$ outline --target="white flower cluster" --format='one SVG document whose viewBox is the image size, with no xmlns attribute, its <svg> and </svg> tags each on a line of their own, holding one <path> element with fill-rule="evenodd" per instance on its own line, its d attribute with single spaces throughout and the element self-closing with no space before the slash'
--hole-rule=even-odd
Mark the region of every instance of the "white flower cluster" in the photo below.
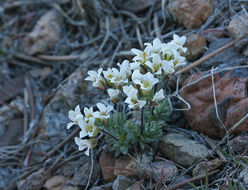
<svg viewBox="0 0 248 190">
<path fill-rule="evenodd" d="M 107 89 L 108 94 L 112 102 L 120 102 L 121 93 L 124 92 L 127 96 L 125 101 L 131 109 L 140 109 L 146 105 L 147 101 L 144 95 L 151 95 L 153 88 L 155 84 L 159 83 L 158 75 L 166 76 L 170 75 L 176 71 L 186 63 L 184 57 L 179 53 L 186 52 L 187 48 L 183 47 L 187 37 L 180 37 L 175 34 L 174 33 L 172 42 L 166 43 L 162 43 L 158 38 L 154 39 L 152 43 L 145 43 L 146 48 L 144 50 L 132 49 L 131 50 L 135 55 L 132 62 L 130 64 L 128 60 L 124 60 L 122 64 L 118 63 L 119 69 L 113 68 L 108 68 L 105 72 L 103 69 L 99 69 L 98 72 L 93 71 L 89 71 L 88 74 L 89 75 L 85 80 L 93 81 L 93 86 L 102 89 Z M 165 98 L 162 89 L 160 91 L 155 93 L 151 101 L 156 104 L 159 101 Z M 100 74 L 103 73 L 103 76 Z"/>
<path fill-rule="evenodd" d="M 180 37 L 175 34 L 173 35 L 173 39 L 171 42 L 167 43 L 161 43 L 161 42 L 158 38 L 154 39 L 152 44 L 150 43 L 145 43 L 146 48 L 142 51 L 137 49 L 131 49 L 131 50 L 135 55 L 136 56 L 132 59 L 136 62 L 136 67 L 139 67 L 139 65 L 149 68 L 154 75 L 159 75 L 164 74 L 166 75 L 174 73 L 179 68 L 186 64 L 185 59 L 184 57 L 179 54 L 182 52 L 186 52 L 187 48 L 183 47 L 184 44 L 186 40 L 186 37 Z"/>
<path fill-rule="evenodd" d="M 76 144 L 79 146 L 79 150 L 87 149 L 85 153 L 87 155 L 89 155 L 89 149 L 94 147 L 91 140 L 86 140 L 80 139 L 87 136 L 91 137 L 95 137 L 98 133 L 99 129 L 97 125 L 96 126 L 97 120 L 105 121 L 110 117 L 109 112 L 112 111 L 113 107 L 111 106 L 105 106 L 105 105 L 101 103 L 97 103 L 97 107 L 99 111 L 93 111 L 93 107 L 89 108 L 85 107 L 84 110 L 84 115 L 81 113 L 79 105 L 77 105 L 74 111 L 72 110 L 69 111 L 69 117 L 71 121 L 67 125 L 67 129 L 69 129 L 74 125 L 78 125 L 81 129 L 79 136 L 81 138 L 76 137 L 75 140 Z"/>
<path fill-rule="evenodd" d="M 172 74 L 185 64 L 185 58 L 181 54 L 182 52 L 186 52 L 187 48 L 183 47 L 187 37 L 180 37 L 174 34 L 172 42 L 166 43 L 162 43 L 158 38 L 154 39 L 152 43 L 145 43 L 146 48 L 144 50 L 132 49 L 130 50 L 136 55 L 131 63 L 127 60 L 117 64 L 119 68 L 108 68 L 106 71 L 101 68 L 97 71 L 88 71 L 88 77 L 84 80 L 92 81 L 94 87 L 101 89 L 106 89 L 111 101 L 115 103 L 120 102 L 122 91 L 126 96 L 125 103 L 127 103 L 130 109 L 137 110 L 141 110 L 146 104 L 157 105 L 159 101 L 163 100 L 165 98 L 163 88 L 155 92 L 154 86 L 163 80 L 162 78 Z M 99 111 L 93 113 L 93 108 L 84 108 L 84 115 L 82 115 L 78 105 L 75 109 L 75 111 L 69 111 L 69 118 L 73 121 L 67 124 L 67 128 L 69 128 L 76 123 L 81 128 L 80 137 L 75 139 L 76 142 L 79 146 L 80 150 L 87 148 L 86 154 L 88 155 L 90 146 L 89 141 L 80 139 L 86 136 L 93 137 L 100 131 L 95 125 L 96 119 L 105 120 L 109 117 L 109 112 L 114 108 L 110 106 L 107 107 L 99 103 L 97 105 Z"/>
</svg>

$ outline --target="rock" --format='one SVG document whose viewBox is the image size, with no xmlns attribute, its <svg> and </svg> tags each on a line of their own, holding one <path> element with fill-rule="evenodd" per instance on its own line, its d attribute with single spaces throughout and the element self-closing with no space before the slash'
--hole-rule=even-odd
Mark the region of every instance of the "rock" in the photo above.
<svg viewBox="0 0 248 190">
<path fill-rule="evenodd" d="M 210 69 L 214 66 L 216 67 L 220 65 L 225 64 L 227 63 L 229 67 L 232 66 L 242 65 L 245 60 L 245 58 L 239 53 L 235 51 L 234 47 L 231 47 L 216 55 L 212 58 L 202 63 L 199 67 L 201 70 L 205 70 Z M 204 56 L 205 56 L 222 47 L 228 43 L 232 41 L 232 39 L 230 38 L 218 38 L 220 39 L 216 39 L 211 42 L 208 49 L 204 54 Z"/>
<path fill-rule="evenodd" d="M 62 17 L 59 13 L 54 10 L 51 10 L 42 16 L 38 21 L 31 32 L 26 36 L 23 42 L 23 48 L 24 52 L 30 55 L 36 54 L 37 53 L 41 53 L 50 49 L 54 47 L 55 43 L 60 39 L 62 28 L 63 22 Z"/>
<path fill-rule="evenodd" d="M 45 173 L 45 169 L 43 168 L 33 173 L 24 179 L 17 182 L 17 185 L 18 189 L 23 190 L 30 190 L 39 189 L 41 188 L 48 177 L 49 176 Z"/>
<path fill-rule="evenodd" d="M 44 187 L 50 190 L 51 189 L 53 188 L 61 185 L 66 181 L 69 179 L 66 179 L 66 177 L 59 175 L 61 176 L 53 176 L 46 181 Z"/>
<path fill-rule="evenodd" d="M 111 152 L 106 151 L 108 150 L 103 150 L 99 159 L 100 166 L 102 175 L 103 175 L 103 178 L 105 182 L 111 182 L 115 180 L 116 176 L 114 174 L 114 169 L 112 169 L 115 165 L 115 161 L 114 154 Z M 108 168 L 109 167 L 111 168 Z"/>
<path fill-rule="evenodd" d="M 209 173 L 210 172 L 211 172 L 219 168 L 223 162 L 223 161 L 217 158 L 213 160 L 200 162 L 193 170 L 193 177 L 202 176 L 202 175 L 206 175 L 206 165 Z"/>
<path fill-rule="evenodd" d="M 247 190 L 248 188 L 248 165 L 246 164 L 243 168 L 238 177 L 241 182 L 242 184 L 243 182 L 243 184 Z"/>
<path fill-rule="evenodd" d="M 237 38 L 238 38 L 242 36 L 247 33 L 248 27 L 248 15 L 244 13 L 244 14 L 239 15 L 239 14 L 232 19 L 229 24 L 227 28 L 228 31 L 231 36 L 236 39 Z"/>
<path fill-rule="evenodd" d="M 219 116 L 226 128 L 225 130 L 216 117 L 216 113 L 212 89 L 212 80 L 210 74 L 205 78 L 189 86 L 189 84 L 201 78 L 208 73 L 198 73 L 194 74 L 187 79 L 184 85 L 188 85 L 181 92 L 181 96 L 191 105 L 191 109 L 184 112 L 186 118 L 191 128 L 199 133 L 203 133 L 213 138 L 222 138 L 230 128 L 234 125 L 243 117 L 248 113 L 248 100 L 247 93 L 248 71 L 247 69 L 232 69 L 234 70 L 224 71 L 214 74 L 215 94 L 218 108 Z M 248 121 L 246 118 L 232 133 L 238 134 L 244 132 L 248 131 Z"/>
<path fill-rule="evenodd" d="M 62 165 L 57 169 L 55 174 L 58 175 L 62 175 L 66 177 L 69 177 L 73 175 L 74 171 L 78 166 L 79 168 L 81 164 L 82 166 L 82 162 L 81 160 L 77 160 L 75 161 L 71 161 L 66 163 Z"/>
<path fill-rule="evenodd" d="M 246 134 L 239 136 L 234 138 L 234 139 L 231 140 L 230 144 L 232 148 L 235 153 L 239 153 L 241 154 L 248 149 L 248 134 Z"/>
<path fill-rule="evenodd" d="M 128 177 L 133 177 L 137 176 L 137 173 L 138 167 L 135 160 L 131 159 L 131 158 L 126 156 L 122 156 L 122 157 L 117 158 L 115 162 L 115 168 L 114 173 L 116 176 L 121 175 Z"/>
<path fill-rule="evenodd" d="M 70 186 L 65 185 L 67 186 L 62 185 L 62 186 L 55 187 L 48 190 L 79 190 L 79 188 L 78 187 Z"/>
<path fill-rule="evenodd" d="M 82 167 L 78 168 L 77 169 L 74 173 L 73 177 L 71 181 L 71 184 L 77 186 L 86 186 L 90 173 L 91 167 L 91 163 L 92 162 L 88 161 Z M 100 168 L 98 162 L 94 161 L 94 166 L 93 171 L 91 176 L 90 185 L 93 183 L 94 183 L 98 176 L 100 171 Z"/>
<path fill-rule="evenodd" d="M 197 28 L 199 27 L 211 16 L 214 9 L 213 0 L 170 0 L 170 1 L 167 7 L 169 11 L 173 16 L 176 20 L 178 22 L 184 25 L 187 29 L 193 28 Z"/>
<path fill-rule="evenodd" d="M 126 190 L 131 184 L 131 180 L 128 178 L 122 175 L 119 175 L 115 180 L 112 186 L 112 189 L 115 190 Z"/>
<path fill-rule="evenodd" d="M 206 50 L 207 46 L 206 42 L 205 37 L 199 34 L 192 33 L 186 36 L 187 38 L 186 42 L 185 47 L 187 47 L 187 52 L 185 54 L 186 59 L 189 61 L 194 61 L 198 59 L 203 55 Z"/>
<path fill-rule="evenodd" d="M 114 173 L 116 176 L 121 175 L 123 175 L 127 177 L 134 177 L 138 175 L 139 171 L 139 166 L 145 165 L 151 163 L 151 162 L 153 159 L 153 151 L 151 150 L 147 150 L 147 152 L 133 156 L 134 159 L 131 158 L 127 156 L 123 156 L 116 159 L 115 164 L 115 169 Z"/>
<path fill-rule="evenodd" d="M 205 158 L 209 155 L 209 151 L 206 146 L 195 141 L 190 139 L 182 134 L 174 133 L 169 133 L 162 137 L 160 145 L 160 150 L 171 160 L 182 166 L 187 167 L 188 167 L 195 163 L 201 159 Z"/>
<path fill-rule="evenodd" d="M 142 186 L 144 182 L 143 178 L 142 180 L 136 182 L 128 188 L 125 190 L 142 190 L 143 189 Z"/>
<path fill-rule="evenodd" d="M 140 178 L 149 179 L 153 179 L 154 181 L 158 181 L 160 178 L 161 174 L 163 174 L 163 182 L 170 182 L 176 175 L 178 171 L 176 166 L 175 165 L 172 161 L 156 161 L 158 162 L 146 163 L 141 164 L 141 166 L 139 172 L 139 176 Z"/>
<path fill-rule="evenodd" d="M 124 9 L 135 13 L 138 12 L 142 11 L 152 6 L 157 2 L 159 1 L 157 0 L 134 0 L 136 1 L 130 0 L 115 0 L 114 2 L 116 6 L 120 8 L 120 9 Z"/>
<path fill-rule="evenodd" d="M 236 39 L 242 36 L 247 33 L 248 29 L 248 15 L 245 13 L 241 14 L 239 14 L 232 19 L 229 24 L 227 28 L 228 31 L 231 36 Z M 248 56 L 248 38 L 244 39 L 235 44 L 236 49 L 241 50 L 244 56 Z"/>
<path fill-rule="evenodd" d="M 99 186 L 92 187 L 90 190 L 112 190 L 112 187 L 113 183 L 109 183 Z"/>
</svg>

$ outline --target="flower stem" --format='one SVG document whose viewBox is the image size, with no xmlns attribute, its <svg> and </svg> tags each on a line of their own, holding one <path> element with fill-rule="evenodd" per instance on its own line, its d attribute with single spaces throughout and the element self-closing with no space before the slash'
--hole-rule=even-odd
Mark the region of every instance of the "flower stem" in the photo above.
<svg viewBox="0 0 248 190">
<path fill-rule="evenodd" d="M 157 84 L 155 84 L 154 89 L 153 95 L 155 95 L 155 94 L 157 90 Z M 156 107 L 152 106 L 152 116 L 154 116 L 154 108 Z"/>
<path fill-rule="evenodd" d="M 143 135 L 144 125 L 144 106 L 141 110 L 141 123 L 140 130 L 140 134 Z"/>
<path fill-rule="evenodd" d="M 119 140 L 110 133 L 107 131 L 103 129 L 100 130 L 100 131 L 114 139 L 114 140 L 119 141 Z"/>
</svg>

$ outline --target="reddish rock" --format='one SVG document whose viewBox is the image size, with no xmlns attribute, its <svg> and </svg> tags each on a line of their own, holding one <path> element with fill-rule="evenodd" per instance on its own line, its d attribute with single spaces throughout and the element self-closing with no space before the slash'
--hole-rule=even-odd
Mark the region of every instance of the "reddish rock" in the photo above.
<svg viewBox="0 0 248 190">
<path fill-rule="evenodd" d="M 106 150 L 104 150 L 101 154 L 99 161 L 100 163 L 101 170 L 103 177 L 104 181 L 107 182 L 111 182 L 115 180 L 116 178 L 115 174 L 114 176 L 114 172 L 113 168 L 115 165 L 115 159 L 113 153 L 109 152 Z"/>
<path fill-rule="evenodd" d="M 178 22 L 182 24 L 187 28 L 196 28 L 201 26 L 211 15 L 214 9 L 213 2 L 213 0 L 171 0 L 169 4 L 168 5 L 168 9 L 169 11 Z"/>
<path fill-rule="evenodd" d="M 158 162 L 145 163 L 141 164 L 139 172 L 139 178 L 148 179 L 146 180 L 153 179 L 154 181 L 158 181 L 159 180 L 161 175 L 162 175 L 163 182 L 169 182 L 173 179 L 174 179 L 178 172 L 178 170 L 174 162 L 170 161 L 156 161 Z"/>
<path fill-rule="evenodd" d="M 192 33 L 186 36 L 187 38 L 185 46 L 187 47 L 187 52 L 185 54 L 186 59 L 190 61 L 194 61 L 201 57 L 204 53 L 206 50 L 207 45 L 204 36 L 203 36 L 199 34 Z"/>
<path fill-rule="evenodd" d="M 231 141 L 231 146 L 233 150 L 236 153 L 240 153 L 241 155 L 244 151 L 248 150 L 248 134 L 244 134 L 246 135 L 242 135 L 235 138 Z"/>
<path fill-rule="evenodd" d="M 226 131 L 225 130 L 218 120 L 216 116 L 212 87 L 211 74 L 208 73 L 208 77 L 205 76 L 205 78 L 196 82 L 199 79 L 203 77 L 205 73 L 196 73 L 191 76 L 186 80 L 185 85 L 181 92 L 181 96 L 191 105 L 191 109 L 184 112 L 186 118 L 190 125 L 192 129 L 205 134 L 211 137 L 216 138 L 221 138 L 225 135 Z M 248 69 L 234 69 L 229 71 L 223 71 L 219 73 L 214 74 L 215 91 L 219 115 L 227 130 L 228 130 L 234 125 L 243 117 L 248 113 L 248 100 L 247 93 L 248 73 Z M 232 132 L 237 134 L 248 130 L 248 119 L 246 119 Z M 191 82 L 195 81 L 195 83 Z"/>
<path fill-rule="evenodd" d="M 131 159 L 131 158 L 126 156 L 122 156 L 122 157 L 117 158 L 115 162 L 115 168 L 116 168 L 114 172 L 114 173 L 116 176 L 121 175 L 123 175 L 127 177 L 133 177 L 137 176 L 137 173 L 138 167 L 135 160 Z"/>
</svg>

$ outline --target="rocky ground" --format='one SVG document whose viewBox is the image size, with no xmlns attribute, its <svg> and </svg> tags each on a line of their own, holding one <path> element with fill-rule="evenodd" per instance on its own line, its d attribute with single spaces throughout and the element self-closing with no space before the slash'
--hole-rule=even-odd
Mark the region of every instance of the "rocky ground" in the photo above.
<svg viewBox="0 0 248 190">
<path fill-rule="evenodd" d="M 30 1 L 24 0 L 0 1 L 0 150 L 0 189 L 37 190 L 41 189 L 56 190 L 67 190 L 90 189 L 94 190 L 151 189 L 248 189 L 248 40 L 245 35 L 248 30 L 248 2 L 240 0 L 173 0 L 169 1 L 147 0 L 91 0 Z M 167 124 L 163 129 L 163 136 L 149 151 L 115 158 L 104 140 L 99 143 L 91 157 L 85 156 L 74 143 L 74 137 L 78 135 L 79 130 L 75 128 L 67 130 L 65 125 L 69 122 L 68 111 L 77 105 L 92 106 L 103 99 L 109 100 L 105 94 L 96 90 L 85 79 L 88 70 L 113 67 L 124 59 L 132 59 L 131 48 L 144 49 L 143 42 L 150 42 L 157 37 L 162 41 L 167 42 L 171 40 L 174 33 L 187 36 L 186 46 L 188 50 L 185 54 L 188 66 L 203 57 L 209 58 L 179 76 L 172 76 L 166 89 L 174 109 L 172 114 L 167 119 Z M 237 43 L 220 52 L 217 51 L 237 38 Z M 209 59 L 210 54 L 216 55 Z"/>
</svg>

